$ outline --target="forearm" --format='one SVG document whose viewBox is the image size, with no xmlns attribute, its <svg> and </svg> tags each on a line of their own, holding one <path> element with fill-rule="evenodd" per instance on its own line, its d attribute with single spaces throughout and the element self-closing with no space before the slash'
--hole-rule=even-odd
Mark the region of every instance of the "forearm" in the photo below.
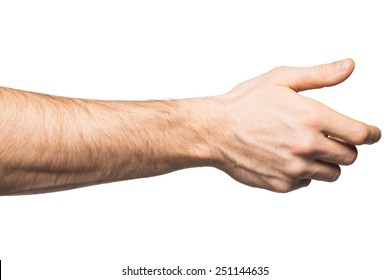
<svg viewBox="0 0 390 280">
<path fill-rule="evenodd" d="M 2 110 L 0 117 L 1 126 L 0 143 L 0 194 L 33 193 L 60 190 L 101 183 L 157 175 L 183 168 L 208 164 L 212 159 L 209 145 L 205 142 L 207 131 L 212 130 L 210 119 L 205 119 L 208 100 L 183 100 L 136 102 L 102 101 L 64 98 L 37 94 L 5 88 L 1 88 L 0 103 Z"/>
</svg>

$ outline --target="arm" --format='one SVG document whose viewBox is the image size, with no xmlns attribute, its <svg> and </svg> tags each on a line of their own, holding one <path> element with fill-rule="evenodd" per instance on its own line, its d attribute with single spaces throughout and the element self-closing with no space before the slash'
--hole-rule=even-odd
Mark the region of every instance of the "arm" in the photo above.
<svg viewBox="0 0 390 280">
<path fill-rule="evenodd" d="M 311 179 L 330 181 L 336 180 L 340 174 L 339 165 L 352 164 L 358 154 L 355 145 L 377 142 L 380 137 L 380 129 L 348 118 L 313 100 L 295 93 L 299 91 L 338 84 L 347 78 L 353 71 L 353 61 L 347 60 L 342 62 L 308 68 L 295 68 L 281 67 L 239 85 L 227 94 L 205 98 L 167 101 L 132 102 L 85 100 L 51 96 L 4 88 L 0 92 L 0 103 L 2 110 L 0 117 L 1 129 L 0 138 L 0 194 L 31 193 L 61 190 L 101 183 L 157 175 L 184 168 L 200 166 L 214 166 L 226 172 L 237 180 L 245 184 L 280 192 L 286 192 L 309 184 Z"/>
<path fill-rule="evenodd" d="M 207 113 L 199 111 L 204 109 L 196 103 L 208 104 L 208 100 L 190 100 L 135 102 L 105 101 L 74 99 L 52 96 L 5 88 L 0 89 L 0 102 L 2 110 L 0 117 L 2 129 L 0 136 L 0 194 L 33 193 L 62 190 L 94 184 L 163 174 L 174 170 L 207 164 L 206 144 L 201 134 L 207 131 L 206 120 L 199 119 Z M 191 111 L 193 106 L 198 108 L 196 117 Z"/>
</svg>

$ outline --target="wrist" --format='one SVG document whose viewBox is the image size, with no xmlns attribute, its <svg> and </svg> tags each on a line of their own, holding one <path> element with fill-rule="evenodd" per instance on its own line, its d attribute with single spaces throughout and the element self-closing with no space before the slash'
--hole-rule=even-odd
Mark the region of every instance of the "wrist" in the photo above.
<svg viewBox="0 0 390 280">
<path fill-rule="evenodd" d="M 181 101 L 185 120 L 182 124 L 185 128 L 188 134 L 188 136 L 185 141 L 185 148 L 187 152 L 189 162 L 194 166 L 218 166 L 221 159 L 221 154 L 218 142 L 218 135 L 222 133 L 221 128 L 221 124 L 224 124 L 222 110 L 223 103 L 216 97 L 204 97 L 206 98 L 186 99 Z"/>
</svg>

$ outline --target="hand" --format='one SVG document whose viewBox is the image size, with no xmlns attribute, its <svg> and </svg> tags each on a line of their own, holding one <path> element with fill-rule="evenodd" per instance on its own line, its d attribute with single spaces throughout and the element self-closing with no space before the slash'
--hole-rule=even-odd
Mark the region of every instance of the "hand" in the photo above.
<svg viewBox="0 0 390 280">
<path fill-rule="evenodd" d="M 350 165 L 357 159 L 357 152 L 356 145 L 377 143 L 381 136 L 380 130 L 376 127 L 368 125 L 345 116 L 316 101 L 300 95 L 296 92 L 312 89 L 336 85 L 347 79 L 354 69 L 354 62 L 348 59 L 328 64 L 305 68 L 279 67 L 263 75 L 243 83 L 234 88 L 231 92 L 218 97 L 218 102 L 223 105 L 224 120 L 217 137 L 218 155 L 219 160 L 217 166 L 238 181 L 251 186 L 264 188 L 278 192 L 286 192 L 309 185 L 312 179 L 331 182 L 337 180 L 340 175 L 340 165 Z"/>
</svg>

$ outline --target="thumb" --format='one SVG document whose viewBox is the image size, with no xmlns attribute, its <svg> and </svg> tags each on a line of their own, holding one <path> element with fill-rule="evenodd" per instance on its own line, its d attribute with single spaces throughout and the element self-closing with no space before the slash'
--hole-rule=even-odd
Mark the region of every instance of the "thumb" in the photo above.
<svg viewBox="0 0 390 280">
<path fill-rule="evenodd" d="M 282 73 L 277 77 L 278 83 L 289 87 L 297 92 L 312 89 L 319 88 L 336 85 L 342 82 L 348 78 L 352 74 L 354 67 L 354 62 L 351 58 L 339 61 L 328 64 L 319 65 L 311 67 L 282 67 Z"/>
</svg>

